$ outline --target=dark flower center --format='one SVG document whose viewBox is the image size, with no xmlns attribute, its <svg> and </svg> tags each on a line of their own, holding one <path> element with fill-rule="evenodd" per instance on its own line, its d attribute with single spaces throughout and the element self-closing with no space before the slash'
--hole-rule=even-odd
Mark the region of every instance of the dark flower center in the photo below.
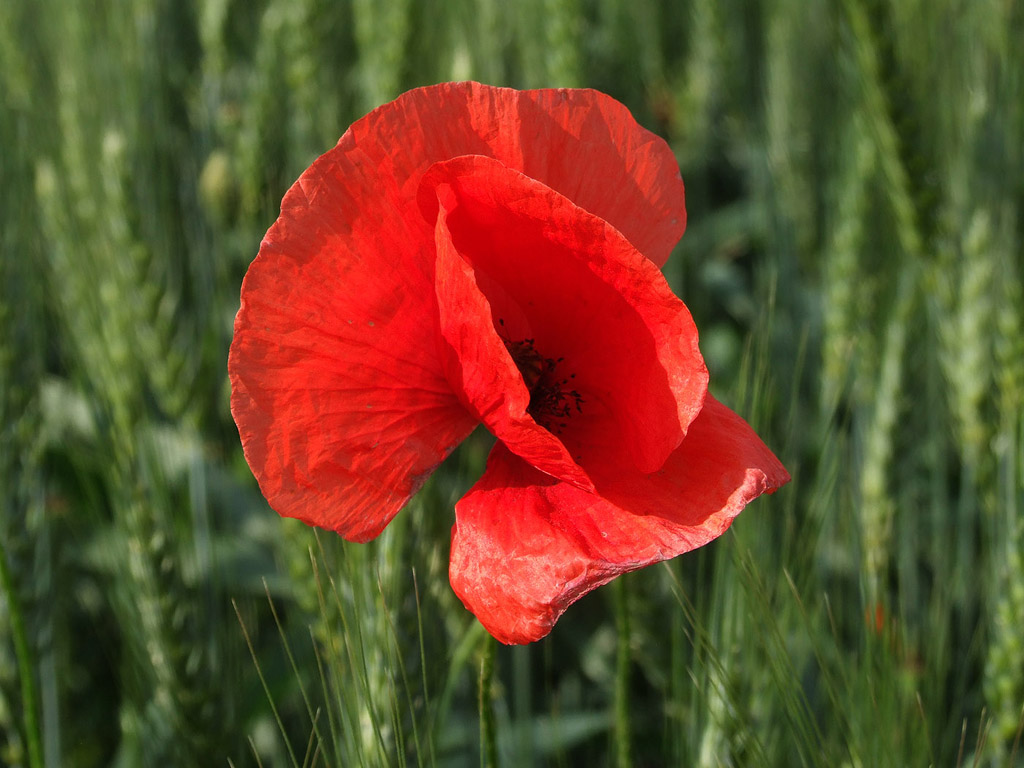
<svg viewBox="0 0 1024 768">
<path fill-rule="evenodd" d="M 502 336 L 504 344 L 519 371 L 530 393 L 528 412 L 537 423 L 558 434 L 567 426 L 567 419 L 574 413 L 582 412 L 583 396 L 576 390 L 571 388 L 575 373 L 560 377 L 558 368 L 565 358 L 547 358 L 536 349 L 534 339 L 529 338 L 516 341 L 507 340 Z M 503 320 L 499 320 L 499 325 L 504 326 Z"/>
</svg>

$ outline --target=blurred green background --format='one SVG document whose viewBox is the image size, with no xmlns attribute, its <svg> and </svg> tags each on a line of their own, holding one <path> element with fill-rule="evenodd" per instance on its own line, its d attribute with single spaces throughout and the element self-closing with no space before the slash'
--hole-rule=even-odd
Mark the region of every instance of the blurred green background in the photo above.
<svg viewBox="0 0 1024 768">
<path fill-rule="evenodd" d="M 449 590 L 446 567 L 453 503 L 480 473 L 487 441 L 477 436 L 459 450 L 377 543 L 352 546 L 279 517 L 266 506 L 245 464 L 228 408 L 226 358 L 241 279 L 290 182 L 359 115 L 415 85 L 462 78 L 518 87 L 591 86 L 615 96 L 674 148 L 687 185 L 689 228 L 665 272 L 696 318 L 716 395 L 749 419 L 794 475 L 790 486 L 753 504 L 719 542 L 686 557 L 630 575 L 577 603 L 542 643 L 498 651 L 492 701 L 503 765 L 889 766 L 1024 765 L 1024 522 L 1024 4 L 1010 0 L 205 0 L 0 0 L 0 764 L 12 766 L 456 766 L 480 764 L 477 687 L 483 632 Z"/>
</svg>

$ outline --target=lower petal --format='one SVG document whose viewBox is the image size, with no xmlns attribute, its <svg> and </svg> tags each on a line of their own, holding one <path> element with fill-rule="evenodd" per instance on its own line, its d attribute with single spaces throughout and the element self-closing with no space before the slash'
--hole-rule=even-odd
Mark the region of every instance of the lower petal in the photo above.
<svg viewBox="0 0 1024 768">
<path fill-rule="evenodd" d="M 546 635 L 566 608 L 589 591 L 624 573 L 670 558 L 703 545 L 722 534 L 746 504 L 764 492 L 772 492 L 790 479 L 779 461 L 740 417 L 708 396 L 704 410 L 693 422 L 686 438 L 660 472 L 646 475 L 627 469 L 616 473 L 606 466 L 603 473 L 592 475 L 599 492 L 592 494 L 539 473 L 498 444 L 490 457 L 485 475 L 457 505 L 450 566 L 451 585 L 463 602 L 495 637 L 505 643 L 529 643 Z"/>
</svg>

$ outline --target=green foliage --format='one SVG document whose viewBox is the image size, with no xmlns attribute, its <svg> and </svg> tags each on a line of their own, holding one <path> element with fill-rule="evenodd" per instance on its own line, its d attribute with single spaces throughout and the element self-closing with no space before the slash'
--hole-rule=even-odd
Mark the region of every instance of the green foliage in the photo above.
<svg viewBox="0 0 1024 768">
<path fill-rule="evenodd" d="M 229 416 L 226 359 L 241 278 L 289 183 L 360 114 L 414 85 L 467 77 L 515 87 L 588 86 L 608 91 L 674 146 L 687 184 L 689 229 L 666 271 L 696 317 L 716 394 L 751 420 L 795 477 L 778 495 L 757 501 L 715 545 L 593 593 L 569 612 L 548 639 L 528 648 L 499 648 L 482 706 L 492 711 L 503 765 L 1024 765 L 1024 308 L 1024 5 L 1000 0 L 726 0 L 448 0 L 205 0 L 193 4 L 164 0 L 9 0 L 0 4 L 0 721 L 0 765 L 475 766 L 481 755 L 477 682 L 484 633 L 447 587 L 447 546 L 454 502 L 480 473 L 489 440 L 478 433 L 452 457 L 376 543 L 354 546 L 276 516 L 258 494 Z"/>
</svg>

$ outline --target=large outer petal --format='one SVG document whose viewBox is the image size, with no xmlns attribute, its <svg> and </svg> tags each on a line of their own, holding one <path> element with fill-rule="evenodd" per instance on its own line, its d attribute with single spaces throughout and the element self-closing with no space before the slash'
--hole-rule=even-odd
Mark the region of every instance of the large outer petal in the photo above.
<svg viewBox="0 0 1024 768">
<path fill-rule="evenodd" d="M 397 208 L 376 196 L 373 217 L 360 215 L 364 196 L 375 197 L 372 181 L 351 172 L 344 162 L 317 162 L 284 198 L 281 216 L 268 233 L 244 281 L 229 362 L 233 412 L 247 460 L 271 506 L 281 514 L 334 530 L 350 540 L 362 541 L 377 536 L 447 453 L 471 431 L 476 423 L 451 391 L 438 359 L 432 269 L 423 268 L 422 244 L 429 246 L 429 229 L 409 232 Z"/>
<path fill-rule="evenodd" d="M 545 636 L 570 603 L 618 575 L 690 551 L 721 535 L 748 502 L 765 492 L 772 492 L 790 479 L 783 466 L 742 419 L 710 396 L 682 443 L 660 472 L 649 475 L 606 467 L 607 476 L 592 476 L 599 491 L 593 494 L 540 473 L 498 444 L 490 457 L 485 475 L 456 506 L 456 524 L 453 530 L 450 576 L 456 594 L 494 636 L 505 643 L 528 643 Z"/>
<path fill-rule="evenodd" d="M 547 89 L 520 91 L 465 82 L 448 83 L 412 90 L 356 122 L 339 142 L 339 150 L 357 150 L 363 163 L 382 168 L 395 179 L 405 199 L 414 199 L 421 174 L 433 163 L 462 155 L 476 154 L 492 157 L 548 186 L 620 230 L 640 252 L 662 267 L 686 226 L 684 188 L 675 157 L 665 141 L 638 125 L 626 107 L 605 94 L 590 89 Z"/>
</svg>

